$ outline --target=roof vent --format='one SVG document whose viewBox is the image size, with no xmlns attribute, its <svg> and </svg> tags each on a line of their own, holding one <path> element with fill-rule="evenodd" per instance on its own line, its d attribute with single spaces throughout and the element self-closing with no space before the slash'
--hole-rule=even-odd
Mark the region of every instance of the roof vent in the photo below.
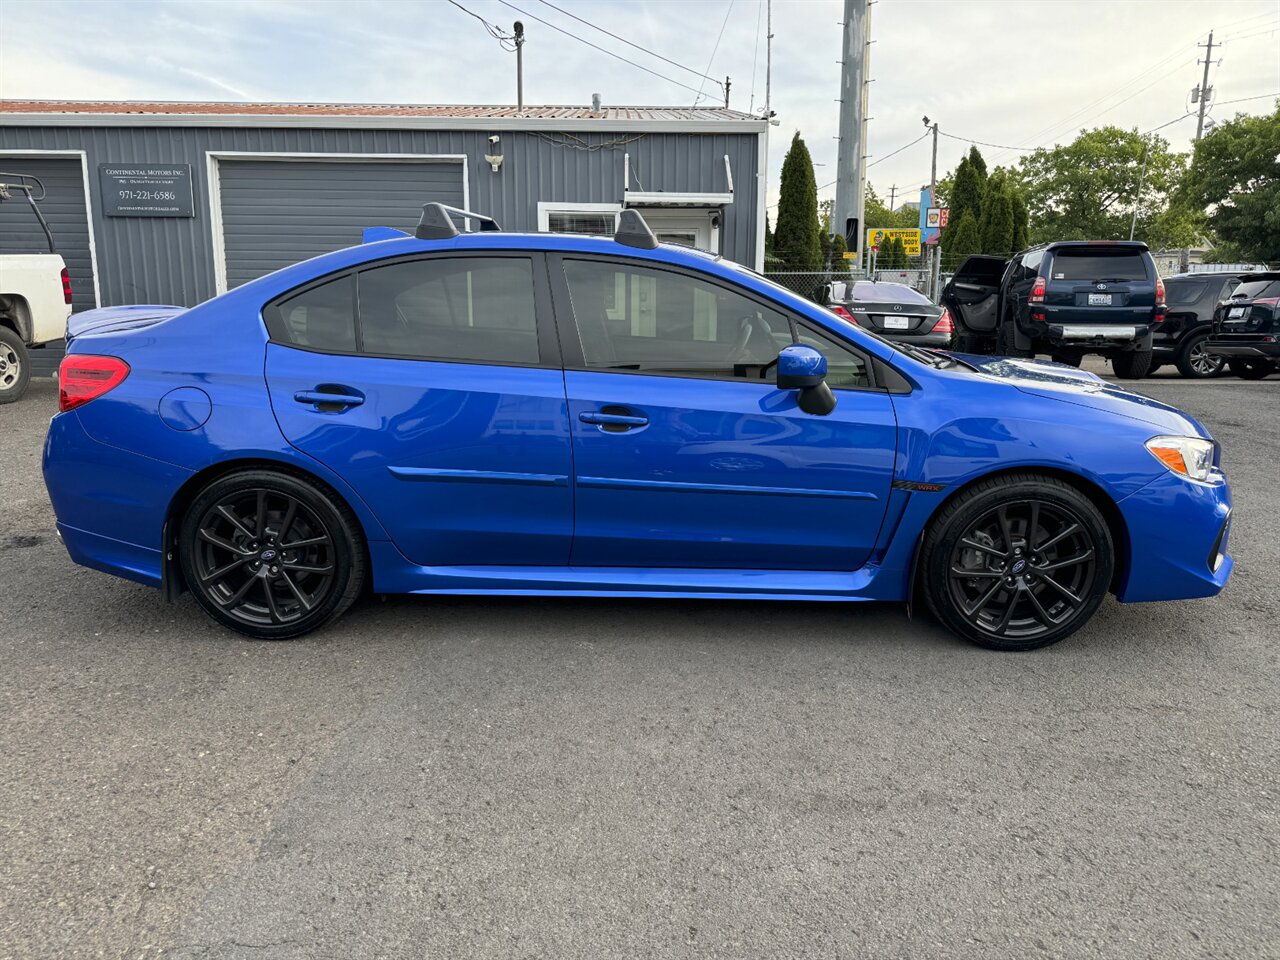
<svg viewBox="0 0 1280 960">
<path fill-rule="evenodd" d="M 592 98 L 592 112 L 596 114 L 601 113 L 601 95 L 598 93 L 593 93 Z"/>
<path fill-rule="evenodd" d="M 641 249 L 654 249 L 658 248 L 658 242 L 641 214 L 636 209 L 625 209 L 620 212 L 618 220 L 618 226 L 613 239 L 620 244 Z"/>
</svg>

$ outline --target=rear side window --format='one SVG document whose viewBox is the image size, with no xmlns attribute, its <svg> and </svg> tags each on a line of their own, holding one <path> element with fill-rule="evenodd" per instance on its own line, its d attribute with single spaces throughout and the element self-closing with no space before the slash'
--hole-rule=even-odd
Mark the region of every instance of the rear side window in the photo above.
<svg viewBox="0 0 1280 960">
<path fill-rule="evenodd" d="M 1144 255 L 1128 250 L 1117 250 L 1113 254 L 1097 248 L 1065 249 L 1054 250 L 1051 268 L 1051 278 L 1055 280 L 1110 281 L 1138 281 L 1150 279 Z"/>
<path fill-rule="evenodd" d="M 264 312 L 273 339 L 298 346 L 320 351 L 354 353 L 356 347 L 354 300 L 354 282 L 351 275 L 344 275 L 269 306 Z"/>
<path fill-rule="evenodd" d="M 363 352 L 376 355 L 457 361 L 537 364 L 539 360 L 532 265 L 526 257 L 480 257 L 472 258 L 441 258 L 404 262 L 359 272 L 358 289 Z"/>
<path fill-rule="evenodd" d="M 1209 289 L 1208 281 L 1190 280 L 1169 280 L 1165 282 L 1166 288 L 1166 301 L 1169 307 L 1192 305 L 1201 300 Z"/>
<path fill-rule="evenodd" d="M 1264 280 L 1248 281 L 1241 283 L 1230 296 L 1231 300 L 1253 299 L 1275 297 L 1280 297 L 1280 280 Z"/>
</svg>

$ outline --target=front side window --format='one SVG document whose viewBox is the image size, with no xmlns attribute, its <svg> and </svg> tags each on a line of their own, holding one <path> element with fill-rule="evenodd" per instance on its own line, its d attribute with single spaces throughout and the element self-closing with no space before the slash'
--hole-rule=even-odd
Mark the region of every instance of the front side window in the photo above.
<svg viewBox="0 0 1280 960">
<path fill-rule="evenodd" d="M 1209 285 L 1205 280 L 1169 280 L 1165 282 L 1166 294 L 1166 301 L 1169 307 L 1187 306 L 1198 302 L 1208 289 Z"/>
<path fill-rule="evenodd" d="M 467 258 L 439 258 L 402 262 L 359 272 L 358 291 L 363 353 L 388 356 L 490 363 L 539 363 L 532 262 L 524 257 L 471 257 Z"/>
<path fill-rule="evenodd" d="M 790 322 L 784 315 L 725 288 L 685 274 L 626 264 L 568 259 L 563 263 L 587 368 L 619 369 L 694 376 L 764 379 L 781 349 L 792 342 Z"/>
<path fill-rule="evenodd" d="M 348 274 L 310 288 L 270 305 L 263 311 L 273 340 L 313 350 L 331 352 L 354 353 L 356 348 L 353 277 Z"/>
<path fill-rule="evenodd" d="M 847 346 L 824 333 L 821 333 L 801 323 L 797 328 L 798 342 L 816 349 L 826 357 L 828 365 L 826 381 L 831 388 L 851 388 L 866 387 L 870 385 L 865 360 Z"/>
</svg>

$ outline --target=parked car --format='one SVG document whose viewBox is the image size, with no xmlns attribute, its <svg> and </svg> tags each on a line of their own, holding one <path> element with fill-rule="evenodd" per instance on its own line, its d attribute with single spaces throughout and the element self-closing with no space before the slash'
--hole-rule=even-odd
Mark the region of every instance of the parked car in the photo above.
<svg viewBox="0 0 1280 960">
<path fill-rule="evenodd" d="M 51 231 L 37 204 L 44 196 L 44 185 L 35 177 L 0 172 L 0 203 L 14 201 L 17 193 L 29 204 L 34 220 L 41 226 L 48 251 L 0 254 L 0 404 L 15 402 L 27 392 L 30 378 L 29 350 L 63 338 L 72 303 L 70 280 L 65 263 L 57 251 Z"/>
<path fill-rule="evenodd" d="M 186 589 L 215 621 L 255 638 L 293 638 L 331 622 L 365 589 L 389 593 L 924 602 L 955 633 L 984 646 L 1017 651 L 1056 642 L 1086 623 L 1109 590 L 1126 602 L 1213 596 L 1228 580 L 1231 497 L 1216 443 L 1193 417 L 1078 370 L 1027 360 L 958 358 L 885 339 L 742 267 L 688 248 L 658 244 L 637 211 L 623 211 L 615 238 L 457 231 L 450 209 L 428 203 L 415 236 L 374 241 L 287 267 L 193 307 L 114 307 L 74 315 L 43 470 L 62 539 L 78 563 L 159 588 L 170 597 Z"/>
<path fill-rule="evenodd" d="M 949 348 L 952 344 L 954 332 L 953 319 L 948 311 L 908 285 L 894 282 L 848 281 L 833 281 L 830 286 L 828 308 L 844 319 L 868 328 L 888 339 L 912 343 L 922 347 Z"/>
<path fill-rule="evenodd" d="M 1057 361 L 1078 367 L 1085 354 L 1108 356 L 1118 377 L 1137 380 L 1148 374 L 1152 361 L 1152 331 L 1165 319 L 1165 290 L 1146 244 L 1135 242 L 1066 241 L 1037 246 L 1015 255 L 1011 260 L 987 256 L 968 257 L 943 289 L 941 300 L 958 323 L 958 350 L 971 353 L 1024 357 L 1047 354 Z"/>
<path fill-rule="evenodd" d="M 1153 372 L 1162 365 L 1172 363 L 1183 377 L 1200 379 L 1219 376 L 1226 367 L 1226 358 L 1208 352 L 1207 345 L 1212 329 L 1213 314 L 1218 303 L 1230 296 L 1240 282 L 1238 276 L 1198 272 L 1177 275 L 1164 278 L 1167 309 L 1165 319 L 1153 331 Z"/>
<path fill-rule="evenodd" d="M 1213 354 L 1225 358 L 1232 374 L 1247 379 L 1262 379 L 1280 368 L 1280 272 L 1268 271 L 1241 276 L 1239 284 L 1225 301 L 1219 304 L 1213 316 L 1213 332 L 1206 348 Z"/>
</svg>

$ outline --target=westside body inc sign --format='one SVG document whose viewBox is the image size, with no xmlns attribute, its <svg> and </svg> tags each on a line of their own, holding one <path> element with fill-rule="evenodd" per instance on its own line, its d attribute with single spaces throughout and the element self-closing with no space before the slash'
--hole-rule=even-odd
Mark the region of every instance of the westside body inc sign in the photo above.
<svg viewBox="0 0 1280 960">
<path fill-rule="evenodd" d="M 144 165 L 99 164 L 99 172 L 103 213 L 107 216 L 126 217 L 194 217 L 191 164 Z"/>
<path fill-rule="evenodd" d="M 893 238 L 900 239 L 903 243 L 905 251 L 908 255 L 915 256 L 920 255 L 921 233 L 920 229 L 894 229 L 870 228 L 867 232 L 867 247 L 883 247 L 886 242 Z"/>
</svg>

